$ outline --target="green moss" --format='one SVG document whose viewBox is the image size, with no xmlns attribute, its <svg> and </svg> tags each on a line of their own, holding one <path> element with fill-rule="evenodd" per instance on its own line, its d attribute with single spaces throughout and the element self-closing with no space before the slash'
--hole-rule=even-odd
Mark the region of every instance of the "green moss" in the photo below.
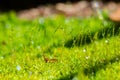
<svg viewBox="0 0 120 80">
<path fill-rule="evenodd" d="M 57 16 L 45 18 L 39 18 L 35 20 L 30 21 L 28 20 L 20 20 L 16 17 L 14 13 L 11 13 L 7 14 L 1 14 L 0 17 L 0 71 L 0 79 L 7 79 L 18 80 L 25 79 L 36 80 L 40 79 L 47 80 L 53 80 L 57 79 L 62 80 L 80 79 L 85 77 L 87 79 L 85 80 L 92 79 L 100 79 L 100 75 L 101 76 L 105 79 L 110 76 L 109 73 L 113 71 L 114 71 L 114 69 L 108 70 L 110 63 L 113 67 L 118 66 L 118 62 L 120 58 L 119 56 L 120 54 L 120 40 L 119 33 L 120 29 L 113 22 L 106 20 L 99 20 L 98 18 L 94 17 L 87 18 L 83 19 L 79 18 L 66 18 L 63 16 Z M 54 59 L 57 60 L 52 62 L 50 61 L 46 62 L 44 59 L 43 55 L 50 60 Z M 108 72 L 108 74 L 102 74 L 105 72 Z M 117 76 L 115 72 L 113 75 Z M 108 75 L 105 78 L 104 75 Z M 117 69 L 116 68 L 115 71 L 117 71 Z M 117 57 L 117 62 L 116 60 Z"/>
</svg>

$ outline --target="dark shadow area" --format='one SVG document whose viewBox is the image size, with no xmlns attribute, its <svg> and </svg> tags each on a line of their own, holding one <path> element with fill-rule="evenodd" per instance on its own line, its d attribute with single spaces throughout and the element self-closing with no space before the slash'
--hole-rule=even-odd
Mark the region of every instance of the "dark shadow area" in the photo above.
<svg viewBox="0 0 120 80">
<path fill-rule="evenodd" d="M 86 76 L 94 75 L 93 74 L 93 72 L 95 77 L 96 73 L 97 72 L 102 69 L 105 69 L 106 67 L 109 63 L 114 64 L 112 63 L 119 62 L 120 60 L 120 55 L 116 55 L 116 56 L 109 60 L 110 59 L 106 60 L 108 59 L 103 60 L 101 61 L 103 62 L 99 61 L 95 63 L 97 65 L 93 66 L 92 66 L 88 68 L 83 68 L 83 71 Z M 57 80 L 71 80 L 80 72 L 76 73 L 70 74 L 66 76 L 59 79 Z M 81 72 L 81 74 L 82 74 L 82 73 Z"/>
<path fill-rule="evenodd" d="M 103 63 L 99 62 L 94 63 L 97 65 L 93 66 L 89 67 L 90 68 L 85 68 L 84 70 L 84 74 L 89 76 L 90 75 L 94 73 L 94 76 L 97 74 L 95 73 L 102 69 L 105 69 L 108 64 L 111 63 L 112 64 L 116 62 L 120 61 L 120 55 L 118 55 L 112 58 L 113 59 L 107 60 L 107 59 L 102 61 L 102 62 Z"/>
<path fill-rule="evenodd" d="M 54 4 L 58 3 L 59 2 L 75 2 L 80 0 L 0 0 L 0 9 L 4 11 L 14 10 L 17 11 L 24 9 L 27 9 L 36 7 L 40 5 Z"/>
<path fill-rule="evenodd" d="M 0 10 L 5 11 L 13 10 L 17 11 L 25 9 L 33 8 L 38 6 L 40 5 L 53 4 L 59 3 L 63 2 L 62 3 L 69 2 L 73 3 L 71 2 L 83 1 L 81 0 L 0 0 Z M 119 0 L 109 0 L 110 3 L 110 1 L 119 2 Z M 100 0 L 104 2 L 105 3 L 109 1 L 104 0 Z M 85 1 L 89 1 L 89 2 L 93 0 L 87 0 Z"/>
<path fill-rule="evenodd" d="M 115 25 L 110 25 L 112 26 L 108 28 L 108 27 L 103 28 L 101 29 L 97 32 L 91 32 L 93 33 L 89 32 L 88 34 L 82 34 L 73 38 L 74 39 L 71 39 L 65 42 L 65 47 L 68 47 L 69 48 L 73 46 L 80 46 L 91 43 L 92 42 L 97 39 L 100 39 L 109 37 L 117 35 L 120 33 L 120 23 L 115 23 Z M 97 37 L 96 35 L 97 33 Z"/>
<path fill-rule="evenodd" d="M 72 73 L 68 75 L 60 78 L 56 80 L 72 80 L 75 76 L 76 75 L 78 74 L 76 73 Z"/>
</svg>

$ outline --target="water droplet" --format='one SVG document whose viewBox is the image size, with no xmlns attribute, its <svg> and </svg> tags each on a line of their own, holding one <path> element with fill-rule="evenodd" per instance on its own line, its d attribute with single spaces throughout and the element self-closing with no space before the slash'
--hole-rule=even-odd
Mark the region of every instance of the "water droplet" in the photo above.
<svg viewBox="0 0 120 80">
<path fill-rule="evenodd" d="M 1 55 L 0 59 L 4 59 L 3 55 L 2 57 Z"/>
<path fill-rule="evenodd" d="M 68 24 L 69 22 L 68 18 L 67 20 L 66 18 L 65 23 Z"/>
<path fill-rule="evenodd" d="M 84 54 L 86 51 L 86 49 L 83 49 Z"/>
<path fill-rule="evenodd" d="M 75 77 L 71 80 L 79 80 L 77 79 L 79 78 Z"/>
<path fill-rule="evenodd" d="M 39 46 L 37 46 L 37 49 L 41 49 L 41 47 Z"/>
<path fill-rule="evenodd" d="M 19 72 L 21 69 L 20 65 L 17 65 L 16 68 Z"/>
<path fill-rule="evenodd" d="M 118 59 L 120 58 L 116 58 L 116 61 L 120 60 Z"/>
<path fill-rule="evenodd" d="M 109 40 L 105 40 L 105 43 L 109 43 Z"/>
<path fill-rule="evenodd" d="M 44 19 L 42 18 L 39 19 L 39 24 L 43 24 L 44 23 Z"/>
<path fill-rule="evenodd" d="M 33 72 L 29 71 L 29 77 L 33 74 L 31 73 Z"/>
<path fill-rule="evenodd" d="M 99 18 L 101 20 L 103 20 L 103 17 L 100 13 Z"/>
<path fill-rule="evenodd" d="M 31 44 L 34 44 L 34 41 L 31 41 Z"/>
<path fill-rule="evenodd" d="M 87 56 L 84 58 L 88 59 L 91 57 Z"/>
<path fill-rule="evenodd" d="M 51 76 L 48 77 L 51 79 L 53 79 L 55 77 L 51 75 Z"/>
</svg>

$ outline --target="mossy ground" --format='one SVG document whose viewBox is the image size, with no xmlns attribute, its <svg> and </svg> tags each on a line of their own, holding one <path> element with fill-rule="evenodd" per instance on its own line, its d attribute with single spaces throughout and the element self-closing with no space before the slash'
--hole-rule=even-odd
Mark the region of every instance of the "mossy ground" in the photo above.
<svg viewBox="0 0 120 80">
<path fill-rule="evenodd" d="M 85 19 L 79 18 L 66 18 L 63 16 L 57 16 L 45 18 L 39 18 L 31 21 L 25 20 L 20 20 L 12 13 L 8 13 L 10 14 L 5 14 L 0 16 L 0 79 L 5 80 L 22 80 L 20 79 L 27 80 L 73 80 L 85 79 L 96 80 L 118 80 L 120 79 L 119 74 L 120 74 L 119 67 L 120 61 L 119 63 L 120 55 L 120 28 L 115 24 L 112 22 L 108 20 L 101 20 L 95 17 L 90 17 Z M 44 56 L 48 59 L 48 62 L 45 61 Z M 55 61 L 49 61 L 52 60 L 55 59 Z"/>
</svg>

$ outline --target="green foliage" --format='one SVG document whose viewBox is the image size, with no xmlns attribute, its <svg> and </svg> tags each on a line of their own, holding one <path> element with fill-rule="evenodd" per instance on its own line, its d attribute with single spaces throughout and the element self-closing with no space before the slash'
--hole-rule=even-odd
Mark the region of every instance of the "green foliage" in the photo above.
<svg viewBox="0 0 120 80">
<path fill-rule="evenodd" d="M 73 79 L 74 80 L 78 79 L 83 80 L 100 80 L 100 79 L 104 80 L 111 79 L 115 80 L 117 76 L 117 80 L 119 78 L 116 73 L 120 74 L 119 70 L 120 48 L 120 28 L 113 23 L 113 22 L 106 20 L 101 20 L 95 17 L 85 18 L 87 19 L 75 18 L 66 18 L 63 16 L 57 16 L 45 18 L 37 18 L 39 19 L 28 21 L 30 20 L 20 20 L 15 16 L 16 15 L 12 12 L 8 14 L 4 14 L 0 15 L 0 79 L 2 79 L 7 80 L 5 79 L 19 80 L 23 79 L 28 80 L 28 79 L 33 80 L 39 80 L 37 79 L 44 80 L 69 80 Z M 48 62 L 45 61 L 45 57 L 47 58 Z M 52 62 L 49 60 L 52 60 L 54 59 L 56 60 Z M 111 78 L 108 78 L 112 76 L 110 75 L 115 75 Z"/>
</svg>

